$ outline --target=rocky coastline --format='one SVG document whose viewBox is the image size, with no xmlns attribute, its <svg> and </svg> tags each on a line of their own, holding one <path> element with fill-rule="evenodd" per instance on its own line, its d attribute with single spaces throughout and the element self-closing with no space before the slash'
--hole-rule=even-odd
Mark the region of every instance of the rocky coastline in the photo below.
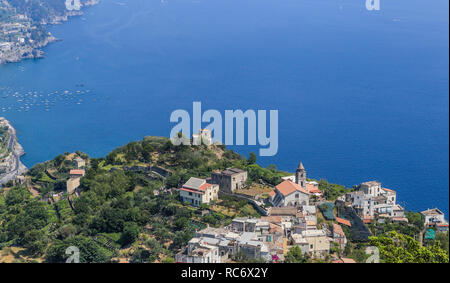
<svg viewBox="0 0 450 283">
<path fill-rule="evenodd" d="M 0 48 L 0 65 L 8 63 L 12 63 L 19 62 L 25 59 L 40 59 L 45 57 L 45 53 L 42 48 L 53 42 L 61 40 L 53 36 L 50 32 L 46 32 L 46 34 L 44 38 L 38 41 L 25 40 L 25 42 L 18 44 L 11 44 L 9 50 L 2 52 Z M 76 11 L 71 11 L 67 10 L 63 15 L 48 15 L 48 18 L 42 19 L 40 23 L 36 24 L 30 23 L 30 29 L 35 28 L 38 24 L 43 26 L 61 24 L 68 21 L 72 17 L 76 16 L 80 16 L 84 14 L 82 10 Z M 82 3 L 82 8 L 95 5 L 99 3 L 99 0 L 89 0 Z"/>
<path fill-rule="evenodd" d="M 6 144 L 8 148 L 5 149 L 5 153 L 9 151 L 9 154 L 3 155 L 0 159 L 0 185 L 3 185 L 23 174 L 27 171 L 27 167 L 22 163 L 20 159 L 25 153 L 24 149 L 18 142 L 16 134 L 16 130 L 14 129 L 9 121 L 2 117 L 0 117 L 0 127 L 8 127 L 8 139 Z"/>
</svg>

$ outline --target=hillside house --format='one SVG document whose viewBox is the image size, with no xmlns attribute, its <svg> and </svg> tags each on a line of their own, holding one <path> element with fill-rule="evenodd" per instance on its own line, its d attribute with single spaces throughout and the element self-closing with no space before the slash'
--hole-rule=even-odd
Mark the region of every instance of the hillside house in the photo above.
<svg viewBox="0 0 450 283">
<path fill-rule="evenodd" d="M 182 202 L 186 202 L 191 204 L 195 206 L 199 206 L 202 204 L 208 204 L 212 201 L 218 199 L 219 186 L 214 184 L 210 184 L 205 181 L 207 180 L 192 177 L 179 189 L 180 197 Z"/>
<path fill-rule="evenodd" d="M 437 208 L 433 208 L 435 209 L 429 209 L 421 212 L 421 213 L 424 217 L 425 221 L 425 223 L 424 223 L 426 227 L 433 227 L 437 229 L 439 231 L 448 231 L 448 222 L 446 221 L 444 213 Z"/>
<path fill-rule="evenodd" d="M 211 183 L 219 185 L 220 191 L 227 193 L 232 193 L 236 190 L 243 189 L 246 185 L 248 176 L 247 171 L 235 168 L 229 168 L 225 170 L 220 172 L 213 172 L 211 175 Z"/>
</svg>

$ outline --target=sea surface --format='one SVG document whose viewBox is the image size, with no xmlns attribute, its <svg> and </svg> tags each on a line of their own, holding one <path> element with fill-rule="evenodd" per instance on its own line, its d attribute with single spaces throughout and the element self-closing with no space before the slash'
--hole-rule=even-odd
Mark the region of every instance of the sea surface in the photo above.
<svg viewBox="0 0 450 283">
<path fill-rule="evenodd" d="M 449 216 L 449 0 L 381 0 L 381 11 L 367 11 L 364 0 L 102 0 L 100 4 L 87 9 L 84 16 L 71 19 L 69 23 L 51 27 L 49 31 L 62 40 L 44 48 L 47 58 L 0 66 L 0 115 L 9 119 L 18 130 L 19 141 L 27 152 L 23 159 L 27 167 L 48 160 L 61 153 L 81 150 L 95 157 L 104 156 L 114 148 L 147 135 L 168 136 L 173 125 L 168 118 L 176 108 L 192 111 L 192 101 L 201 101 L 203 109 L 232 110 L 236 109 L 279 110 L 279 150 L 276 156 L 258 158 L 262 165 L 276 164 L 279 169 L 293 172 L 301 160 L 304 164 L 310 177 L 351 186 L 368 180 L 380 180 L 385 187 L 397 190 L 399 202 L 409 210 L 421 210 L 438 206 Z M 240 153 L 258 152 L 259 147 L 233 146 Z"/>
</svg>

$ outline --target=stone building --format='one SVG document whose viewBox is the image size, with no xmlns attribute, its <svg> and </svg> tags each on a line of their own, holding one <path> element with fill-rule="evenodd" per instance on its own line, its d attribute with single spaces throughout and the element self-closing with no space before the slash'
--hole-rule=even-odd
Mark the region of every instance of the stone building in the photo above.
<svg viewBox="0 0 450 283">
<path fill-rule="evenodd" d="M 295 176 L 295 183 L 299 185 L 303 188 L 306 189 L 306 171 L 302 163 L 301 161 L 296 171 Z"/>
<path fill-rule="evenodd" d="M 78 169 L 86 167 L 86 161 L 80 157 L 79 156 L 75 158 L 74 161 L 76 167 L 77 165 L 77 168 L 80 168 Z"/>
<path fill-rule="evenodd" d="M 207 129 L 201 129 L 198 134 L 194 134 L 192 135 L 193 139 L 193 145 L 199 145 L 203 144 L 208 146 L 213 144 L 211 131 Z"/>
<path fill-rule="evenodd" d="M 240 169 L 234 168 L 229 168 L 221 172 L 213 172 L 211 175 L 211 182 L 214 184 L 218 184 L 220 191 L 227 193 L 232 193 L 236 190 L 244 188 L 246 185 L 248 175 L 246 171 Z"/>
</svg>

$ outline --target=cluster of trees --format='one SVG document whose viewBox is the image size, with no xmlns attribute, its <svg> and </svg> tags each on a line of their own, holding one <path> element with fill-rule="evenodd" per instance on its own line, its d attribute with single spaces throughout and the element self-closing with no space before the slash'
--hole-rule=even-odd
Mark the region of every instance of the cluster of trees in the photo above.
<svg viewBox="0 0 450 283">
<path fill-rule="evenodd" d="M 288 263 L 306 263 L 311 262 L 310 258 L 302 253 L 300 248 L 297 246 L 293 246 L 288 252 L 285 257 L 285 262 Z"/>
<path fill-rule="evenodd" d="M 372 234 L 376 236 L 382 234 L 392 231 L 396 231 L 402 234 L 407 235 L 413 237 L 418 236 L 423 229 L 424 225 L 424 220 L 423 215 L 417 212 L 412 212 L 410 211 L 405 213 L 406 218 L 408 219 L 408 223 L 403 222 L 397 223 L 392 223 L 388 221 L 381 223 L 377 221 L 373 221 L 372 223 L 368 225 L 370 230 Z"/>
<path fill-rule="evenodd" d="M 346 193 L 350 191 L 345 188 L 346 187 L 341 185 L 328 183 L 328 181 L 323 179 L 319 181 L 319 188 L 323 193 L 323 195 L 327 200 L 332 201 L 336 200 L 339 197 L 345 194 Z"/>
<path fill-rule="evenodd" d="M 80 249 L 81 262 L 109 262 L 112 257 L 117 255 L 117 251 L 96 241 L 98 235 L 118 234 L 118 239 L 114 242 L 122 247 L 128 247 L 137 241 L 147 225 L 151 227 L 148 232 L 161 246 L 172 241 L 170 249 L 164 251 L 166 255 L 170 255 L 194 236 L 194 229 L 185 224 L 193 215 L 193 211 L 181 206 L 176 196 L 166 195 L 155 196 L 153 190 L 160 184 L 156 181 L 137 191 L 133 191 L 136 187 L 136 182 L 132 174 L 128 174 L 120 170 L 112 172 L 89 169 L 81 185 L 83 192 L 79 198 L 74 198 L 72 210 L 69 217 L 62 217 L 50 218 L 51 212 L 54 213 L 56 208 L 64 199 L 54 204 L 49 204 L 32 197 L 26 188 L 16 187 L 2 195 L 0 203 L 0 245 L 17 245 L 26 249 L 27 254 L 34 257 L 39 257 L 44 255 L 44 259 L 49 262 L 64 262 L 67 257 L 65 252 L 68 247 L 75 246 Z M 150 261 L 155 260 L 153 256 L 146 259 Z"/>
<path fill-rule="evenodd" d="M 449 255 L 447 251 L 443 250 L 437 242 L 429 246 L 421 246 L 420 243 L 409 236 L 401 234 L 395 231 L 391 231 L 381 236 L 370 238 L 370 244 L 378 248 L 381 261 L 388 263 L 449 263 Z"/>
<path fill-rule="evenodd" d="M 49 229 L 49 225 L 47 209 L 47 204 L 32 198 L 28 190 L 20 186 L 3 195 L 0 201 L 0 223 L 2 223 L 0 230 L 0 248 L 6 244 L 24 246 L 28 255 L 41 255 L 44 251 L 48 241 L 44 231 L 45 229 Z"/>
</svg>

